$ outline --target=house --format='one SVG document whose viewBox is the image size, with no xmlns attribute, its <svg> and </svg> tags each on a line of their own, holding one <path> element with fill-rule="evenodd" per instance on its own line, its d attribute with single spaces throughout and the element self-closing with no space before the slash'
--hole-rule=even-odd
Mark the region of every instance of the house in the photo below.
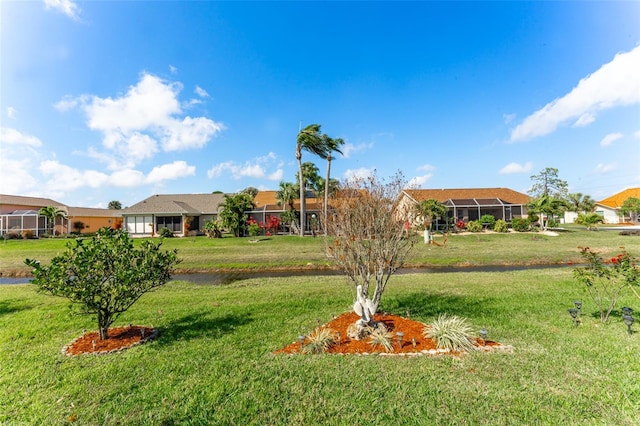
<svg viewBox="0 0 640 426">
<path fill-rule="evenodd" d="M 119 211 L 123 219 L 123 226 L 131 236 L 156 236 L 162 228 L 168 228 L 177 236 L 197 235 L 201 233 L 204 225 L 207 221 L 216 220 L 221 206 L 224 202 L 224 194 L 217 193 L 213 194 L 163 194 L 153 195 L 129 207 Z"/>
<path fill-rule="evenodd" d="M 115 210 L 93 208 L 71 207 L 52 199 L 0 194 L 0 235 L 11 233 L 22 234 L 29 231 L 36 237 L 49 232 L 51 228 L 47 222 L 47 218 L 39 214 L 39 210 L 44 207 L 53 206 L 65 212 L 65 217 L 57 219 L 53 229 L 56 234 L 67 234 L 75 230 L 82 232 L 93 232 L 102 227 L 116 226 L 118 221 Z"/>
<path fill-rule="evenodd" d="M 640 199 L 640 187 L 629 188 L 615 194 L 600 201 L 596 202 L 594 212 L 604 217 L 604 223 L 614 224 L 638 221 L 638 215 L 624 216 L 621 215 L 620 209 L 626 200 L 633 197 Z"/>
<path fill-rule="evenodd" d="M 400 203 L 404 204 L 404 209 L 408 212 L 408 208 L 430 199 L 436 200 L 448 207 L 447 217 L 466 222 L 472 220 L 477 220 L 484 215 L 492 215 L 497 219 L 502 219 L 508 222 L 517 217 L 526 217 L 527 213 L 526 205 L 529 201 L 529 196 L 525 194 L 506 188 L 466 188 L 462 189 L 407 189 L 402 192 Z"/>
</svg>

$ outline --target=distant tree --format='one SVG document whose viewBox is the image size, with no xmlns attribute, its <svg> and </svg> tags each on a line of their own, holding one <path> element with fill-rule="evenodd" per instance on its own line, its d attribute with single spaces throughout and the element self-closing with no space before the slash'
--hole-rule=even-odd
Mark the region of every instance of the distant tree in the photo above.
<svg viewBox="0 0 640 426">
<path fill-rule="evenodd" d="M 578 213 L 587 213 L 593 210 L 595 206 L 595 201 L 588 195 L 584 195 L 581 193 L 569 193 L 567 197 L 568 207 L 570 211 Z"/>
<path fill-rule="evenodd" d="M 35 259 L 28 259 L 24 262 L 33 269 L 33 283 L 39 290 L 53 295 L 67 298 L 80 308 L 82 314 L 94 315 L 97 319 L 100 339 L 107 339 L 109 326 L 144 294 L 170 281 L 173 267 L 179 262 L 176 251 L 160 251 L 160 245 L 147 240 L 141 242 L 138 248 L 134 247 L 133 242 L 126 231 L 101 228 L 92 239 L 76 239 L 74 243 L 68 243 L 66 252 L 53 258 L 49 266 L 43 266 Z"/>
<path fill-rule="evenodd" d="M 279 184 L 279 189 L 276 193 L 276 198 L 279 206 L 285 205 L 289 207 L 289 210 L 294 210 L 294 200 L 299 198 L 298 188 L 296 184 L 288 182 L 282 181 Z"/>
<path fill-rule="evenodd" d="M 305 216 L 306 212 L 305 199 L 305 191 L 306 185 L 304 180 L 305 178 L 302 165 L 302 151 L 307 151 L 322 158 L 326 158 L 326 147 L 322 140 L 320 128 L 322 126 L 318 124 L 312 124 L 307 126 L 298 133 L 296 145 L 296 158 L 298 162 L 298 175 L 300 178 L 299 192 L 300 192 L 300 236 L 305 236 Z"/>
<path fill-rule="evenodd" d="M 357 295 L 357 300 L 353 310 L 362 317 L 354 326 L 355 330 L 351 335 L 361 338 L 371 327 L 375 327 L 373 316 L 377 310 L 383 293 L 390 277 L 403 263 L 414 243 L 414 239 L 404 237 L 404 213 L 399 202 L 401 192 L 407 183 L 399 172 L 387 183 L 378 179 L 375 174 L 366 178 L 352 179 L 344 184 L 339 196 L 332 203 L 327 224 L 330 237 L 326 238 L 326 254 L 342 270 L 353 285 Z M 375 286 L 372 297 L 370 287 Z"/>
<path fill-rule="evenodd" d="M 335 185 L 330 177 L 331 163 L 333 159 L 333 153 L 343 154 L 340 148 L 344 144 L 344 140 L 341 138 L 332 138 L 326 135 L 322 135 L 322 140 L 325 146 L 325 150 L 327 163 L 326 178 L 320 182 L 324 196 L 323 208 L 325 213 L 323 220 L 324 231 L 326 236 L 327 232 L 326 223 L 328 219 L 327 215 L 328 213 L 328 200 L 330 195 L 333 191 L 332 185 L 337 189 L 339 183 L 334 179 Z"/>
<path fill-rule="evenodd" d="M 421 202 L 417 205 L 416 209 L 416 213 L 424 229 L 432 230 L 432 225 L 433 219 L 440 217 L 446 217 L 447 211 L 448 210 L 447 206 L 438 201 L 434 199 L 429 199 Z"/>
<path fill-rule="evenodd" d="M 304 162 L 302 165 L 302 169 L 307 193 L 308 192 L 312 192 L 316 198 L 319 192 L 320 194 L 320 183 L 322 179 L 319 174 L 319 169 L 314 163 L 310 162 Z M 296 173 L 296 186 L 300 185 L 300 178 L 299 173 Z"/>
<path fill-rule="evenodd" d="M 629 215 L 630 219 L 634 222 L 634 215 L 637 222 L 640 215 L 640 198 L 634 197 L 628 197 L 623 203 L 620 209 L 621 214 L 624 216 Z"/>
<path fill-rule="evenodd" d="M 73 224 L 73 228 L 76 233 L 80 234 L 82 230 L 86 228 L 85 224 L 81 221 L 74 221 Z"/>
<path fill-rule="evenodd" d="M 42 207 L 39 211 L 39 215 L 44 216 L 47 220 L 47 221 L 51 235 L 55 234 L 55 226 L 57 218 L 66 218 L 66 211 L 61 209 L 56 206 L 48 206 Z"/>
<path fill-rule="evenodd" d="M 564 199 L 566 198 L 568 191 L 568 185 L 566 181 L 562 180 L 558 177 L 558 169 L 554 168 L 546 168 L 539 173 L 539 174 L 531 176 L 533 183 L 532 188 L 527 192 L 534 198 L 538 198 L 544 195 L 550 196 L 555 198 Z"/>
<path fill-rule="evenodd" d="M 212 194 L 222 194 L 225 192 L 217 190 L 215 191 L 213 191 Z"/>
<path fill-rule="evenodd" d="M 224 201 L 219 217 L 225 227 L 229 229 L 236 237 L 241 237 L 245 228 L 248 216 L 245 212 L 252 210 L 255 206 L 253 199 L 248 193 L 239 193 L 232 195 L 224 195 Z"/>
<path fill-rule="evenodd" d="M 540 214 L 540 224 L 543 230 L 546 230 L 549 217 L 555 217 L 562 214 L 568 206 L 565 200 L 549 195 L 541 195 L 540 197 L 534 198 L 528 203 L 527 207 L 530 212 Z M 544 219 L 546 214 L 546 220 Z"/>
<path fill-rule="evenodd" d="M 253 198 L 251 199 L 255 198 L 259 191 L 257 188 L 249 186 L 241 191 L 239 192 L 248 194 Z"/>
<path fill-rule="evenodd" d="M 120 201 L 114 200 L 112 201 L 110 201 L 108 205 L 108 209 L 117 210 L 123 209 L 121 204 Z"/>
</svg>

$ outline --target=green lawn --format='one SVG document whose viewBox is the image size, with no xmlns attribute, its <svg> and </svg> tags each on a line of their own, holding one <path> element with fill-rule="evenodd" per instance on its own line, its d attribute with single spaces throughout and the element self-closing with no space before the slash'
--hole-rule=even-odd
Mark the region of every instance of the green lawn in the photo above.
<svg viewBox="0 0 640 426">
<path fill-rule="evenodd" d="M 165 424 L 345 425 L 368 424 L 523 424 L 640 425 L 640 331 L 629 337 L 617 311 L 609 324 L 599 324 L 593 304 L 574 280 L 570 268 L 495 273 L 440 273 L 393 276 L 381 304 L 381 309 L 429 322 L 441 311 L 466 317 L 476 328 L 487 327 L 490 338 L 514 347 L 514 353 L 471 354 L 463 358 L 414 358 L 323 355 L 296 356 L 276 355 L 271 353 L 311 330 L 318 318 L 323 322 L 350 308 L 354 296 L 342 277 L 268 278 L 246 280 L 224 286 L 199 286 L 177 281 L 144 296 L 115 325 L 131 323 L 156 326 L 161 332 L 156 341 L 113 355 L 67 358 L 59 350 L 86 329 L 96 328 L 91 319 L 70 315 L 66 300 L 38 294 L 31 285 L 0 286 L 0 424 L 63 424 L 74 418 L 78 424 Z M 567 310 L 577 298 L 584 300 L 584 324 L 574 328 Z M 640 310 L 640 300 L 627 293 L 621 302 Z"/>
<path fill-rule="evenodd" d="M 640 237 L 622 236 L 616 231 L 589 231 L 574 227 L 556 237 L 528 233 L 496 234 L 451 235 L 444 246 L 425 245 L 418 236 L 415 248 L 407 262 L 408 266 L 460 266 L 504 264 L 554 264 L 580 261 L 578 246 L 588 246 L 604 252 L 613 253 L 620 246 L 626 246 L 631 253 L 640 256 Z M 275 237 L 209 239 L 205 237 L 165 239 L 164 246 L 168 249 L 177 248 L 183 261 L 178 267 L 188 270 L 298 268 L 323 268 L 332 266 L 324 253 L 325 242 L 323 237 L 273 236 Z M 0 273 L 5 274 L 30 272 L 24 264 L 24 258 L 34 258 L 46 262 L 65 249 L 66 240 L 10 240 L 0 243 Z M 436 242 L 442 242 L 442 237 L 436 237 Z"/>
<path fill-rule="evenodd" d="M 67 301 L 37 293 L 32 285 L 0 285 L 0 424 L 62 424 L 74 419 L 79 424 L 254 424 L 258 425 L 361 424 L 603 424 L 640 425 L 640 326 L 635 325 L 636 334 L 629 336 L 617 310 L 607 325 L 599 322 L 596 307 L 566 268 L 503 272 L 467 272 L 411 274 L 392 276 L 380 309 L 430 323 L 441 312 L 463 316 L 477 328 L 487 327 L 489 338 L 514 347 L 514 353 L 471 354 L 463 358 L 412 358 L 323 355 L 285 356 L 271 353 L 312 330 L 315 324 L 350 309 L 354 295 L 342 276 L 249 279 L 222 286 L 200 286 L 177 280 L 145 296 L 113 325 L 149 325 L 160 329 L 158 340 L 117 354 L 68 358 L 59 353 L 62 347 L 96 324 L 89 318 L 71 315 Z M 408 264 L 416 266 L 444 266 L 580 262 L 577 246 L 588 246 L 603 253 L 616 254 L 619 246 L 625 246 L 633 256 L 640 257 L 640 239 L 611 231 L 589 232 L 575 228 L 554 237 L 532 234 L 452 235 L 443 248 L 418 242 Z M 280 236 L 258 240 L 190 238 L 165 240 L 165 248 L 178 248 L 183 268 L 196 270 L 320 267 L 331 265 L 324 256 L 324 239 Z M 21 262 L 28 257 L 46 262 L 65 248 L 65 240 L 6 241 L 0 244 L 0 273 L 28 272 Z M 574 328 L 567 310 L 577 298 L 584 301 L 583 325 Z M 618 306 L 628 305 L 640 313 L 640 298 L 626 293 Z"/>
</svg>

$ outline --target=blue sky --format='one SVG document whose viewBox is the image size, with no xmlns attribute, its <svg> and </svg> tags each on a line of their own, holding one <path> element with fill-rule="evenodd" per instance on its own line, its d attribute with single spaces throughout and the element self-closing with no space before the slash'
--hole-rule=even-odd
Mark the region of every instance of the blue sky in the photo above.
<svg viewBox="0 0 640 426">
<path fill-rule="evenodd" d="M 295 139 L 301 124 L 321 123 L 324 134 L 345 139 L 344 154 L 332 162 L 332 177 L 343 179 L 375 171 L 384 178 L 400 170 L 411 183 L 423 188 L 508 187 L 525 193 L 531 186 L 531 176 L 550 166 L 556 168 L 571 190 L 600 199 L 626 188 L 640 186 L 640 2 L 274 2 L 3 0 L 0 4 L 0 193 L 48 197 L 72 206 L 105 207 L 113 199 L 127 206 L 155 193 L 235 192 L 244 188 L 277 189 L 279 182 L 296 180 Z M 302 161 L 314 161 L 324 175 L 326 163 L 305 153 Z"/>
</svg>

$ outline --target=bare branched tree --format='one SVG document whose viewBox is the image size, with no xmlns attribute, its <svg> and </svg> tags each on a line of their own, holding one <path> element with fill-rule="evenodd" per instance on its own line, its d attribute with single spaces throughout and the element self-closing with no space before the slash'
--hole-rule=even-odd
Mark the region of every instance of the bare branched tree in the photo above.
<svg viewBox="0 0 640 426">
<path fill-rule="evenodd" d="M 370 323 L 373 314 L 377 311 L 380 300 L 390 277 L 403 263 L 414 243 L 414 239 L 407 236 L 403 231 L 403 225 L 406 218 L 406 212 L 401 211 L 400 195 L 406 183 L 402 174 L 398 172 L 386 183 L 378 179 L 375 174 L 369 177 L 352 179 L 344 183 L 338 193 L 330 202 L 327 223 L 329 234 L 326 248 L 327 256 L 339 266 L 354 286 L 358 295 L 358 300 L 366 301 L 367 315 L 362 315 L 357 310 L 362 309 L 354 305 L 354 310 Z M 370 299 L 370 285 L 376 286 Z M 362 326 L 373 325 L 363 323 Z"/>
</svg>

